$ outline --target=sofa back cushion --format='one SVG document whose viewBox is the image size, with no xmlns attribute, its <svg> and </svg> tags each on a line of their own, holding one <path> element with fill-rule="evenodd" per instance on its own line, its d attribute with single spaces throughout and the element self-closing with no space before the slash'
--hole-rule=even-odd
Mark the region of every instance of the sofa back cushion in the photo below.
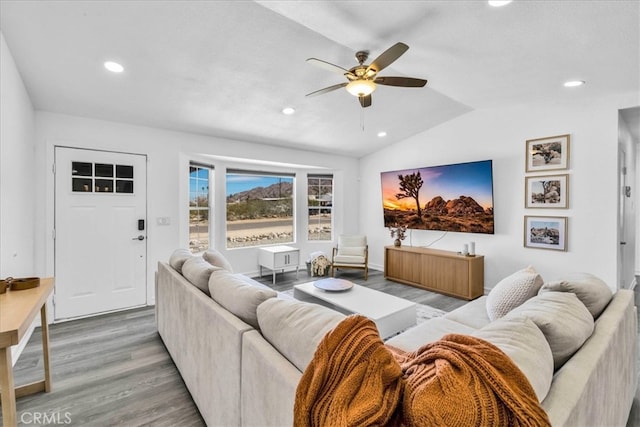
<svg viewBox="0 0 640 427">
<path fill-rule="evenodd" d="M 487 297 L 486 306 L 489 319 L 493 321 L 502 317 L 510 311 L 536 295 L 543 284 L 541 276 L 531 266 L 514 273 L 498 282 L 489 293 Z"/>
<path fill-rule="evenodd" d="M 531 319 L 542 332 L 547 340 L 552 351 L 554 362 L 554 369 L 558 370 L 583 344 L 592 334 L 594 329 L 594 319 L 583 303 L 573 293 L 559 292 L 546 292 L 533 298 L 511 311 L 506 317 L 510 318 L 525 317 Z"/>
<path fill-rule="evenodd" d="M 180 273 L 182 273 L 182 269 L 184 264 L 188 259 L 194 257 L 188 249 L 179 248 L 175 250 L 172 254 L 169 259 L 169 265 L 173 268 Z"/>
<path fill-rule="evenodd" d="M 551 349 L 543 333 L 531 320 L 525 317 L 510 318 L 506 317 L 493 322 L 479 330 L 471 334 L 495 345 L 511 358 L 527 378 L 535 391 L 539 402 L 545 398 L 551 386 L 554 372 L 554 362 Z"/>
<path fill-rule="evenodd" d="M 273 298 L 277 296 L 277 292 L 269 288 L 262 286 L 257 286 L 224 269 L 219 269 L 212 273 L 209 282 L 209 291 L 212 298 L 227 310 L 248 324 L 255 328 L 259 328 L 256 311 L 258 306 L 269 298 Z"/>
<path fill-rule="evenodd" d="M 190 282 L 208 295 L 210 294 L 208 285 L 211 274 L 215 271 L 221 269 L 212 265 L 199 256 L 192 256 L 185 261 L 182 267 L 182 275 Z"/>
<path fill-rule="evenodd" d="M 204 252 L 202 256 L 206 261 L 215 266 L 226 270 L 233 273 L 233 269 L 231 265 L 228 261 L 220 252 L 215 249 L 211 248 Z"/>
<path fill-rule="evenodd" d="M 346 316 L 335 311 L 320 305 L 294 300 L 277 299 L 273 298 L 266 301 L 259 306 L 257 312 L 261 332 L 266 340 L 303 373 L 313 357 L 317 346 L 326 333 L 335 327 Z"/>
<path fill-rule="evenodd" d="M 545 283 L 541 288 L 539 293 L 550 292 L 567 292 L 574 293 L 578 298 L 587 308 L 594 318 L 598 317 L 606 307 L 612 298 L 612 292 L 606 283 L 594 275 L 587 273 L 572 273 L 564 275 L 554 282 Z"/>
</svg>

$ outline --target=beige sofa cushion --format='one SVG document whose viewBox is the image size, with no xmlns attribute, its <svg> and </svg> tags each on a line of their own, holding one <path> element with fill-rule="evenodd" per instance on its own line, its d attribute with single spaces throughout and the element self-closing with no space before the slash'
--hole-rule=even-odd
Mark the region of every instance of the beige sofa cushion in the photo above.
<svg viewBox="0 0 640 427">
<path fill-rule="evenodd" d="M 570 273 L 559 278 L 557 281 L 546 283 L 540 289 L 539 293 L 552 291 L 557 292 L 567 292 L 574 293 L 578 298 L 587 308 L 594 318 L 597 318 L 606 307 L 612 298 L 612 292 L 606 283 L 594 275 L 587 273 Z"/>
<path fill-rule="evenodd" d="M 409 352 L 417 350 L 424 345 L 439 340 L 445 335 L 452 333 L 465 334 L 469 334 L 474 333 L 475 329 L 444 317 L 436 317 L 409 329 L 389 339 L 385 343 L 389 345 Z"/>
<path fill-rule="evenodd" d="M 220 252 L 215 249 L 209 249 L 203 253 L 203 257 L 206 261 L 215 266 L 226 270 L 233 273 L 233 269 L 231 265 L 228 261 Z"/>
<path fill-rule="evenodd" d="M 180 273 L 182 273 L 182 269 L 184 264 L 186 260 L 193 257 L 192 253 L 187 249 L 180 248 L 175 250 L 172 254 L 169 259 L 169 265 L 173 268 Z"/>
<path fill-rule="evenodd" d="M 211 274 L 215 271 L 221 269 L 212 265 L 199 256 L 192 256 L 185 261 L 182 267 L 182 275 L 190 282 L 208 295 L 210 294 L 208 285 Z"/>
<path fill-rule="evenodd" d="M 490 320 L 493 321 L 502 317 L 510 311 L 536 295 L 543 284 L 543 279 L 530 265 L 529 267 L 514 273 L 503 279 L 489 292 L 486 303 L 487 313 Z"/>
<path fill-rule="evenodd" d="M 479 329 L 492 322 L 491 321 L 488 316 L 486 305 L 487 296 L 481 296 L 446 314 L 443 317 L 457 322 L 475 329 Z"/>
<path fill-rule="evenodd" d="M 504 316 L 509 318 L 524 317 L 531 319 L 542 332 L 547 340 L 552 351 L 554 362 L 554 370 L 558 369 L 574 354 L 591 335 L 594 329 L 594 320 L 591 314 L 575 294 L 562 292 L 546 292 L 531 299 Z"/>
<path fill-rule="evenodd" d="M 335 311 L 320 305 L 294 300 L 274 299 L 265 300 L 257 309 L 258 322 L 264 338 L 279 351 L 282 355 L 303 372 L 313 357 L 317 346 L 326 333 L 335 327 L 346 316 Z"/>
<path fill-rule="evenodd" d="M 540 403 L 545 398 L 551 386 L 554 372 L 554 362 L 551 349 L 544 335 L 536 325 L 529 319 L 525 317 L 518 317 L 514 318 L 502 318 L 471 334 L 493 344 L 506 353 L 525 375 L 535 391 Z"/>
<path fill-rule="evenodd" d="M 228 271 L 223 269 L 219 269 L 212 273 L 208 284 L 211 297 L 227 310 L 242 320 L 255 328 L 259 328 L 256 311 L 258 306 L 266 300 L 277 296 L 277 292 L 263 286 L 256 286 Z"/>
</svg>

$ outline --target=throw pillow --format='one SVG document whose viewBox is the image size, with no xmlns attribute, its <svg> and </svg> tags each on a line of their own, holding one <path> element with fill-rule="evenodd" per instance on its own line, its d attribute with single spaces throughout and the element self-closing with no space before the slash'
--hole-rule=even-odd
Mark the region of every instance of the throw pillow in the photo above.
<svg viewBox="0 0 640 427">
<path fill-rule="evenodd" d="M 223 269 L 220 269 L 212 273 L 209 282 L 209 291 L 212 298 L 227 310 L 248 324 L 255 328 L 259 328 L 256 311 L 258 306 L 266 300 L 277 296 L 277 292 L 269 288 L 254 285 Z"/>
<path fill-rule="evenodd" d="M 490 320 L 493 321 L 502 317 L 515 308 L 536 295 L 543 284 L 541 276 L 535 271 L 533 267 L 529 267 L 514 273 L 503 279 L 497 284 L 493 288 L 488 294 L 486 303 L 487 313 Z"/>
<path fill-rule="evenodd" d="M 496 321 L 471 334 L 495 345 L 510 357 L 527 378 L 535 391 L 539 402 L 545 398 L 551 386 L 554 372 L 554 363 L 551 349 L 543 333 L 531 320 L 525 317 L 508 318 L 507 316 Z"/>
<path fill-rule="evenodd" d="M 595 319 L 599 316 L 609 303 L 612 297 L 612 292 L 606 283 L 594 275 L 587 273 L 572 273 L 563 276 L 556 281 L 547 283 L 542 286 L 539 293 L 552 291 L 557 292 L 567 292 L 574 293 L 583 304 L 584 304 Z"/>
<path fill-rule="evenodd" d="M 262 334 L 281 354 L 303 372 L 312 359 L 318 345 L 326 333 L 332 329 L 346 317 L 344 315 L 326 307 L 315 304 L 294 300 L 289 300 L 273 298 L 266 301 L 259 306 L 257 310 L 258 320 Z"/>
<path fill-rule="evenodd" d="M 220 270 L 220 268 L 212 265 L 199 256 L 193 256 L 186 261 L 182 267 L 182 273 L 185 278 L 194 285 L 208 295 L 209 295 L 209 279 L 213 271 Z"/>
<path fill-rule="evenodd" d="M 209 249 L 203 253 L 203 257 L 206 261 L 215 266 L 226 270 L 233 273 L 233 268 L 226 258 L 218 251 L 214 249 Z"/>
<path fill-rule="evenodd" d="M 185 261 L 193 256 L 191 252 L 187 249 L 181 249 L 176 249 L 172 254 L 169 259 L 169 265 L 173 268 L 180 273 L 182 273 L 182 269 Z"/>
<path fill-rule="evenodd" d="M 507 318 L 525 317 L 531 319 L 542 332 L 547 340 L 552 351 L 554 362 L 554 370 L 559 369 L 583 344 L 592 334 L 594 329 L 594 319 L 583 303 L 573 293 L 559 292 L 546 292 L 531 299 L 508 313 Z"/>
</svg>

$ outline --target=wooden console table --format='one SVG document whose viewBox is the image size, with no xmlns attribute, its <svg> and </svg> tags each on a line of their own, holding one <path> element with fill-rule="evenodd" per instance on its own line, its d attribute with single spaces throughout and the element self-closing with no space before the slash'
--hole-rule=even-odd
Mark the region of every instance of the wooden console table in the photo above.
<svg viewBox="0 0 640 427">
<path fill-rule="evenodd" d="M 387 279 L 460 298 L 471 300 L 484 294 L 484 256 L 465 256 L 455 252 L 416 247 L 404 247 L 386 246 L 385 250 L 384 265 L 384 274 Z"/>
<path fill-rule="evenodd" d="M 49 337 L 47 319 L 46 303 L 53 290 L 54 278 L 45 278 L 40 280 L 40 285 L 36 288 L 17 291 L 8 291 L 0 296 L 0 386 L 3 422 L 4 427 L 12 427 L 17 425 L 16 398 L 43 391 L 47 392 L 51 391 L 51 377 L 49 357 Z M 39 312 L 41 317 L 42 337 L 44 368 L 44 380 L 18 387 L 14 386 L 11 350 L 11 346 L 18 344 Z"/>
</svg>

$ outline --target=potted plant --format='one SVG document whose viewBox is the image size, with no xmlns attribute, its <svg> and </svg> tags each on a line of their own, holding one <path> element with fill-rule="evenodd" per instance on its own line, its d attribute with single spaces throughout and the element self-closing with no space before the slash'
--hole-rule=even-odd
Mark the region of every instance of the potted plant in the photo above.
<svg viewBox="0 0 640 427">
<path fill-rule="evenodd" d="M 400 226 L 399 227 L 397 223 L 392 227 L 388 227 L 390 231 L 390 235 L 393 239 L 395 236 L 394 245 L 394 246 L 399 247 L 401 246 L 401 241 L 405 239 L 406 236 L 405 233 L 408 227 L 404 226 Z"/>
</svg>

